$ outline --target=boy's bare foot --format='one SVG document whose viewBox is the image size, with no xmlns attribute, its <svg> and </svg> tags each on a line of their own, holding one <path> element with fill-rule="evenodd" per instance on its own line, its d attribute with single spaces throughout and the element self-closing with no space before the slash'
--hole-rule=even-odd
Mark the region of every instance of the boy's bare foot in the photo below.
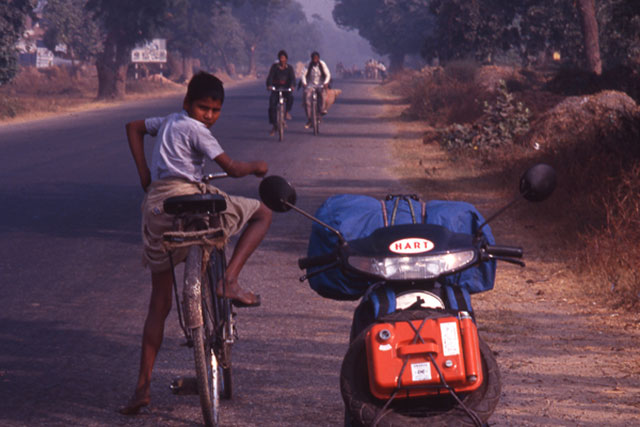
<svg viewBox="0 0 640 427">
<path fill-rule="evenodd" d="M 142 408 L 148 406 L 150 402 L 150 397 L 136 397 L 134 394 L 127 403 L 127 404 L 119 409 L 118 412 L 124 415 L 135 415 L 139 413 Z"/>
<path fill-rule="evenodd" d="M 238 284 L 236 279 L 225 278 L 225 285 L 223 286 L 222 282 L 219 282 L 217 288 L 217 295 L 223 297 L 231 299 L 233 304 L 237 307 L 258 307 L 261 303 L 260 296 L 248 291 L 244 291 Z"/>
</svg>

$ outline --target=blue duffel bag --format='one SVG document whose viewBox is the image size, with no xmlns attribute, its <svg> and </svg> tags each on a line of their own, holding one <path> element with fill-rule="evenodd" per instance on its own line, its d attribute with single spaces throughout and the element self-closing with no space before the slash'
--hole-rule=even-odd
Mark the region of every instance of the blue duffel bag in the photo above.
<svg viewBox="0 0 640 427">
<path fill-rule="evenodd" d="M 314 214 L 317 218 L 341 232 L 344 238 L 348 241 L 368 236 L 376 229 L 393 224 L 405 224 L 422 222 L 440 225 L 459 233 L 474 234 L 484 219 L 472 204 L 464 202 L 435 200 L 423 203 L 413 198 L 404 196 L 391 196 L 382 201 L 369 196 L 349 194 L 340 194 L 328 198 Z M 308 278 L 311 288 L 323 297 L 338 300 L 355 300 L 361 297 L 373 283 L 359 276 L 351 277 L 337 267 Z M 493 289 L 495 276 L 495 262 L 486 262 L 480 265 L 444 279 L 444 285 L 457 284 L 471 294 Z M 313 223 L 308 248 L 307 256 L 312 257 L 330 253 L 337 248 L 338 239 L 335 234 L 317 223 Z M 482 231 L 491 245 L 495 242 L 489 226 L 485 226 Z M 316 270 L 312 268 L 309 272 Z"/>
</svg>

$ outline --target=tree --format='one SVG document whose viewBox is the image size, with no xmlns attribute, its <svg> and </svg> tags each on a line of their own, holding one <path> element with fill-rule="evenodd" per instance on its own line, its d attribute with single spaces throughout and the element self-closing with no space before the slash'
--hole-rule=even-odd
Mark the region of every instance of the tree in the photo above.
<svg viewBox="0 0 640 427">
<path fill-rule="evenodd" d="M 303 58 L 308 59 L 311 52 L 319 48 L 321 36 L 316 20 L 309 23 L 301 5 L 296 1 L 288 1 L 283 4 L 281 8 L 277 9 L 272 18 L 268 30 L 261 39 L 257 46 L 257 62 L 264 65 L 269 65 L 276 60 L 276 54 L 279 50 L 284 49 L 288 52 L 290 60 L 294 58 Z"/>
<path fill-rule="evenodd" d="M 360 36 L 369 41 L 372 47 L 378 54 L 390 56 L 390 67 L 392 72 L 402 69 L 404 63 L 404 59 L 407 54 L 418 53 L 431 29 L 433 19 L 429 8 L 430 0 L 337 0 L 333 12 L 333 18 L 340 27 L 357 30 Z"/>
<path fill-rule="evenodd" d="M 43 13 L 43 20 L 46 30 L 44 37 L 45 46 L 54 52 L 56 45 L 62 44 L 66 45 L 68 54 L 72 62 L 75 74 L 75 60 L 89 60 L 95 58 L 102 48 L 101 32 L 92 14 L 85 7 L 87 0 L 47 0 Z"/>
<path fill-rule="evenodd" d="M 206 45 L 212 41 L 216 29 L 212 24 L 212 18 L 223 13 L 224 0 L 171 0 L 166 20 L 164 32 L 167 36 L 169 48 L 179 52 L 183 62 L 181 79 L 188 80 L 193 76 L 193 64 L 196 57 Z"/>
<path fill-rule="evenodd" d="M 126 72 L 130 59 L 131 50 L 136 44 L 149 39 L 158 34 L 161 27 L 167 17 L 167 11 L 169 4 L 169 0 L 88 0 L 87 7 L 89 11 L 93 12 L 104 30 L 103 37 L 103 50 L 97 55 L 96 64 L 98 75 L 98 99 L 109 99 L 122 97 L 125 92 Z"/>
<path fill-rule="evenodd" d="M 256 50 L 261 40 L 273 29 L 278 25 L 286 25 L 286 24 L 275 22 L 273 19 L 277 12 L 288 4 L 293 0 L 236 0 L 233 10 L 233 14 L 243 27 L 245 36 L 244 42 L 249 62 L 248 75 L 256 75 L 257 71 Z"/>
<path fill-rule="evenodd" d="M 435 18 L 434 31 L 426 38 L 422 53 L 426 58 L 436 56 L 444 60 L 467 58 L 492 62 L 496 57 L 505 56 L 520 60 L 525 65 L 555 51 L 561 52 L 564 60 L 577 65 L 584 52 L 584 46 L 578 13 L 572 2 L 561 0 L 523 0 L 516 2 L 509 0 L 478 0 L 471 2 L 464 0 L 431 0 L 430 9 Z"/>
<path fill-rule="evenodd" d="M 640 2 L 624 0 L 602 0 L 597 3 L 597 14 L 601 52 L 603 59 L 609 67 L 623 65 L 638 68 L 640 64 Z"/>
<path fill-rule="evenodd" d="M 208 64 L 209 68 L 214 69 L 216 64 L 222 63 L 222 67 L 229 76 L 234 77 L 236 74 L 236 64 L 248 61 L 245 49 L 245 43 L 246 35 L 243 27 L 237 19 L 232 13 L 230 6 L 225 6 L 217 13 L 211 17 L 211 23 L 212 33 L 211 37 L 204 47 L 202 53 L 204 62 Z"/>
<path fill-rule="evenodd" d="M 24 28 L 25 20 L 28 14 L 33 9 L 35 1 L 31 0 L 4 0 L 0 5 L 0 85 L 8 82 L 14 77 L 17 72 L 17 57 L 18 53 L 15 47 L 17 42 L 22 34 Z"/>
<path fill-rule="evenodd" d="M 588 71 L 592 72 L 598 75 L 602 74 L 602 63 L 600 55 L 600 51 L 598 35 L 598 24 L 596 19 L 595 0 L 578 0 L 576 6 L 580 13 L 583 34 L 585 55 L 586 53 L 587 67 Z"/>
</svg>

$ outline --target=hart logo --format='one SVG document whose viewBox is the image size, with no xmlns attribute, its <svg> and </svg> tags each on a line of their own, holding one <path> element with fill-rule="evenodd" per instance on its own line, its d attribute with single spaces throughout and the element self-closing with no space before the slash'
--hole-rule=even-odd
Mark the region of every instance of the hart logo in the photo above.
<svg viewBox="0 0 640 427">
<path fill-rule="evenodd" d="M 413 254 L 426 252 L 430 251 L 435 247 L 434 243 L 428 240 L 421 238 L 406 238 L 394 242 L 390 244 L 389 249 L 392 252 L 400 254 Z"/>
</svg>

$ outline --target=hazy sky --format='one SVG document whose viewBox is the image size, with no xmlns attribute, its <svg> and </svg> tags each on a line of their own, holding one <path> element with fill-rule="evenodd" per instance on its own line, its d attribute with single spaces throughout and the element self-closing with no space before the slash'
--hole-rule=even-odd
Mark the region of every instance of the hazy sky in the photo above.
<svg viewBox="0 0 640 427">
<path fill-rule="evenodd" d="M 331 15 L 334 5 L 334 0 L 297 0 L 303 7 L 308 17 L 310 18 L 312 14 L 316 13 L 323 17 L 326 20 L 333 22 L 333 19 Z"/>
<path fill-rule="evenodd" d="M 302 5 L 309 20 L 312 20 L 311 16 L 314 14 L 320 15 L 327 24 L 325 28 L 332 30 L 323 33 L 324 42 L 323 46 L 319 46 L 317 50 L 320 52 L 322 59 L 326 61 L 330 68 L 334 69 L 338 61 L 342 62 L 347 67 L 357 66 L 362 69 L 366 60 L 374 57 L 380 60 L 379 56 L 374 54 L 368 42 L 358 35 L 357 31 L 346 31 L 337 27 L 332 16 L 332 11 L 334 7 L 334 0 L 296 0 Z"/>
</svg>

